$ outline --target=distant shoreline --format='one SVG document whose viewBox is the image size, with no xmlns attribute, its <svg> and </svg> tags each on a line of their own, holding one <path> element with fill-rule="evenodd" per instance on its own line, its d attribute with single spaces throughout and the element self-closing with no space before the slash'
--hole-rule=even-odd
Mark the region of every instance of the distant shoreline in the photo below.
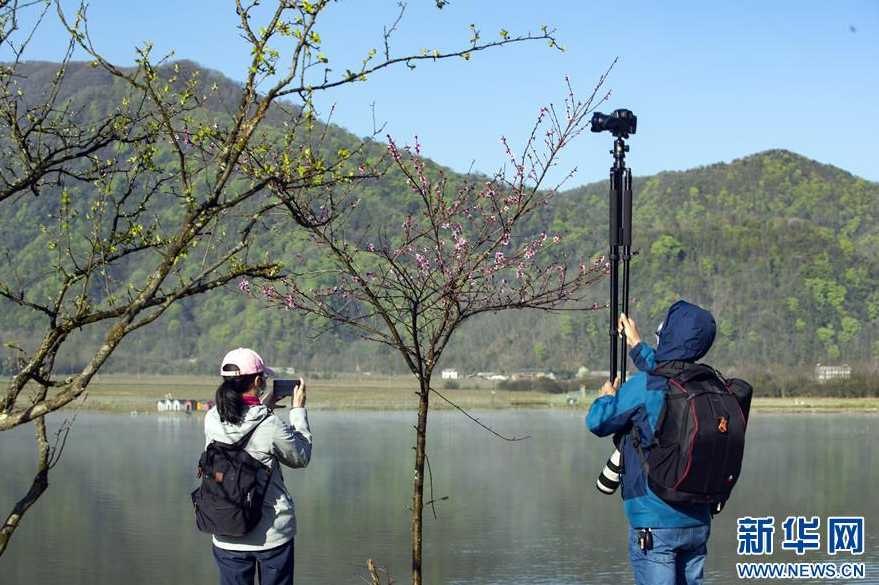
<svg viewBox="0 0 879 585">
<path fill-rule="evenodd" d="M 136 376 L 115 374 L 98 376 L 89 386 L 85 398 L 74 401 L 69 408 L 84 410 L 144 414 L 157 411 L 157 402 L 169 395 L 174 399 L 212 400 L 217 384 L 216 378 L 204 376 Z M 414 410 L 418 406 L 412 377 L 403 375 L 366 375 L 342 374 L 329 377 L 312 379 L 306 376 L 309 407 L 316 410 Z M 465 379 L 456 381 L 460 388 L 454 389 L 444 387 L 444 381 L 440 380 L 434 385 L 437 391 L 463 409 L 486 410 L 519 409 L 524 408 L 586 410 L 597 395 L 593 390 L 582 397 L 578 393 L 549 394 L 532 391 L 513 391 L 496 389 L 496 383 L 482 380 Z M 763 412 L 815 413 L 820 412 L 879 412 L 879 398 L 792 397 L 788 398 L 754 398 L 751 410 Z M 440 410 L 452 408 L 434 393 L 431 397 L 431 408 Z"/>
</svg>

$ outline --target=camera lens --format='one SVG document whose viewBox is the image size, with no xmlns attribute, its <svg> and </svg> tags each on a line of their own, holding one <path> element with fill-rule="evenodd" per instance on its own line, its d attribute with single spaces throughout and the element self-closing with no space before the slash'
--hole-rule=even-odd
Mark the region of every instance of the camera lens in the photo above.
<svg viewBox="0 0 879 585">
<path fill-rule="evenodd" d="M 591 120 L 591 132 L 601 132 L 607 129 L 607 123 L 610 116 L 604 114 L 599 112 L 595 112 Z"/>
<path fill-rule="evenodd" d="M 614 493 L 618 489 L 620 482 L 620 473 L 622 469 L 621 462 L 621 454 L 619 450 L 615 448 L 600 475 L 596 483 L 596 487 L 601 492 L 609 495 Z"/>
</svg>

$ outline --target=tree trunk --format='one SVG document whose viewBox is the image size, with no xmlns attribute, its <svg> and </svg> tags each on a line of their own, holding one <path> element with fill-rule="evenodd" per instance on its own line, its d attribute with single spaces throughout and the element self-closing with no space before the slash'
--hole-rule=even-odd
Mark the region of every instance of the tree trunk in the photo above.
<svg viewBox="0 0 879 585">
<path fill-rule="evenodd" d="M 37 472 L 27 493 L 21 500 L 17 502 L 0 529 L 0 557 L 4 554 L 13 535 L 25 513 L 35 504 L 48 487 L 48 478 L 50 466 L 50 450 L 46 435 L 45 418 L 39 417 L 34 421 L 38 451 L 38 467 Z"/>
<path fill-rule="evenodd" d="M 422 585 L 422 522 L 424 503 L 423 497 L 424 487 L 424 473 L 426 450 L 426 437 L 427 419 L 429 404 L 429 382 L 422 380 L 419 395 L 418 422 L 416 428 L 416 452 L 412 511 L 413 515 L 412 526 L 412 585 Z"/>
<path fill-rule="evenodd" d="M 48 469 L 40 469 L 36 475 L 28 492 L 15 506 L 0 529 L 0 557 L 5 552 L 13 534 L 19 525 L 21 518 L 27 511 L 40 497 L 48 487 Z"/>
</svg>

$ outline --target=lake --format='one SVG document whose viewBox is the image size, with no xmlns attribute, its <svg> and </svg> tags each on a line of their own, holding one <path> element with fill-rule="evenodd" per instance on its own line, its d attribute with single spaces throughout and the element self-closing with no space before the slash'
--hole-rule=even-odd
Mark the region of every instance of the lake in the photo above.
<svg viewBox="0 0 879 585">
<path fill-rule="evenodd" d="M 433 474 L 433 498 L 449 497 L 426 512 L 424 573 L 426 584 L 483 585 L 507 584 L 564 585 L 632 582 L 625 544 L 626 523 L 619 497 L 602 495 L 593 486 L 612 445 L 587 433 L 582 411 L 514 410 L 478 412 L 479 419 L 505 435 L 530 437 L 518 442 L 503 442 L 454 411 L 438 411 L 430 415 L 428 453 Z M 79 413 L 62 459 L 50 476 L 50 489 L 25 517 L 0 562 L 0 583 L 6 585 L 55 583 L 144 585 L 214 583 L 218 581 L 208 536 L 196 531 L 188 493 L 196 487 L 195 468 L 203 443 L 201 416 L 148 414 L 138 416 Z M 743 473 L 727 509 L 713 521 L 705 583 L 721 584 L 748 583 L 735 575 L 735 563 L 748 561 L 865 562 L 868 578 L 857 583 L 879 583 L 879 496 L 879 418 L 874 414 L 756 414 L 752 416 Z M 365 583 L 367 557 L 389 567 L 395 583 L 410 583 L 410 513 L 415 413 L 411 412 L 311 412 L 310 417 L 315 439 L 312 463 L 306 470 L 284 470 L 286 482 L 297 504 L 296 575 L 297 584 L 354 585 Z M 797 515 L 821 517 L 822 530 L 828 516 L 865 516 L 866 554 L 829 556 L 824 547 L 800 556 L 780 549 L 783 518 Z M 4 517 L 30 484 L 34 447 L 31 427 L 0 433 L 0 512 Z M 736 518 L 771 516 L 777 519 L 772 557 L 737 556 Z M 50 419 L 50 430 L 57 428 L 62 418 Z M 796 580 L 798 584 L 832 582 Z"/>
</svg>

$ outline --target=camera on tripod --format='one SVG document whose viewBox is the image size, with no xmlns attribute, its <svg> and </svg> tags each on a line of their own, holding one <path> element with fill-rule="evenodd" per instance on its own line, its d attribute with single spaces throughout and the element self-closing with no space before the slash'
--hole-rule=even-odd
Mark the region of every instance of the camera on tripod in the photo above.
<svg viewBox="0 0 879 585">
<path fill-rule="evenodd" d="M 628 138 L 630 134 L 636 134 L 637 118 L 630 109 L 617 109 L 612 114 L 608 115 L 598 112 L 594 113 L 591 122 L 591 131 L 596 132 L 609 131 L 616 137 Z"/>
</svg>

